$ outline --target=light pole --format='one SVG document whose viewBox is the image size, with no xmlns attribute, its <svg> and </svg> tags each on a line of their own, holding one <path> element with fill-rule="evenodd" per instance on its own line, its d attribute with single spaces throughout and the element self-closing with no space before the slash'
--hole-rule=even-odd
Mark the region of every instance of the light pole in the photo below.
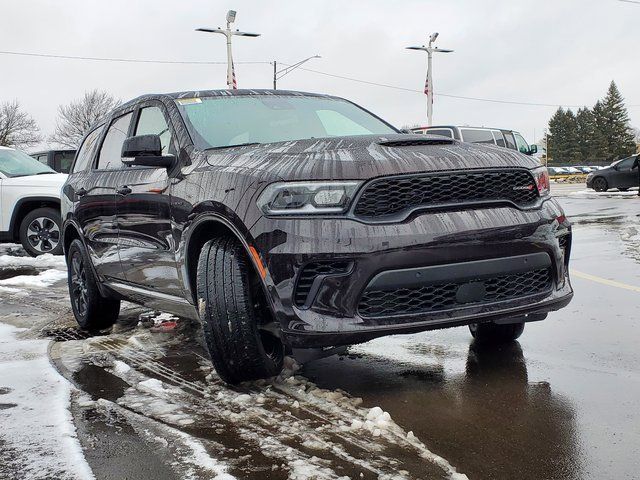
<svg viewBox="0 0 640 480">
<path fill-rule="evenodd" d="M 408 49 L 426 51 L 428 56 L 427 69 L 427 74 L 425 86 L 425 93 L 427 96 L 427 125 L 432 127 L 433 121 L 433 95 L 434 93 L 432 77 L 432 58 L 433 52 L 450 53 L 454 50 L 446 49 L 442 49 L 432 46 L 439 34 L 435 31 L 429 38 L 428 46 L 415 46 L 405 47 Z"/>
<path fill-rule="evenodd" d="M 277 80 L 278 80 L 308 61 L 317 58 L 321 58 L 321 55 L 314 55 L 298 62 L 294 64 L 280 70 L 277 70 L 277 63 L 274 59 L 273 66 L 273 89 L 276 90 L 277 88 Z"/>
<path fill-rule="evenodd" d="M 226 29 L 197 28 L 196 31 L 211 33 L 218 33 L 224 35 L 226 38 L 227 52 L 227 87 L 230 89 L 237 89 L 237 81 L 236 81 L 232 55 L 232 51 L 231 42 L 232 36 L 257 37 L 261 35 L 256 33 L 240 32 L 239 30 L 233 31 L 231 29 L 231 24 L 235 23 L 236 11 L 232 10 L 229 10 L 226 17 L 227 25 Z"/>
</svg>

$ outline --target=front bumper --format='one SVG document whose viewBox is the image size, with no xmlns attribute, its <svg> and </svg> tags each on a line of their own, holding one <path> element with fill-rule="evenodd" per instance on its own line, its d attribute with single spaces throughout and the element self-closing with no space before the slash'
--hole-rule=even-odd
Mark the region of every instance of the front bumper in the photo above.
<svg viewBox="0 0 640 480">
<path fill-rule="evenodd" d="M 261 218 L 250 232 L 269 273 L 265 280 L 272 307 L 287 342 L 293 347 L 313 347 L 359 343 L 380 336 L 398 333 L 407 333 L 547 312 L 561 308 L 570 302 L 572 293 L 567 266 L 570 244 L 570 226 L 556 200 L 548 199 L 536 210 L 521 210 L 509 207 L 416 214 L 400 224 L 369 224 L 346 218 Z M 358 307 L 363 293 L 375 277 L 383 272 L 411 270 L 427 267 L 454 265 L 456 272 L 471 262 L 502 259 L 506 257 L 535 257 L 545 253 L 551 274 L 551 284 L 544 292 L 504 300 L 463 303 L 435 311 L 373 316 L 362 315 Z M 310 262 L 342 261 L 351 265 L 347 273 L 326 276 L 317 284 L 310 301 L 303 305 L 295 299 L 296 286 L 301 270 Z M 564 236 L 562 247 L 558 240 Z"/>
<path fill-rule="evenodd" d="M 586 187 L 589 188 L 593 188 L 593 182 L 594 176 L 592 175 L 588 175 L 586 181 Z"/>
</svg>

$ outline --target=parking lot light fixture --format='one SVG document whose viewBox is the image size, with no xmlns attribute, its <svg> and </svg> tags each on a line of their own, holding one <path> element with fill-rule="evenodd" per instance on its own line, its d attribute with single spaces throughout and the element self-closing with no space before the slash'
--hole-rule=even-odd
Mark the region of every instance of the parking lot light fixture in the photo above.
<svg viewBox="0 0 640 480">
<path fill-rule="evenodd" d="M 197 28 L 196 31 L 211 33 L 216 33 L 224 35 L 226 38 L 227 52 L 227 87 L 230 89 L 237 89 L 237 82 L 233 62 L 231 42 L 232 36 L 257 37 L 261 35 L 257 33 L 242 32 L 238 30 L 231 30 L 231 26 L 235 21 L 236 15 L 236 11 L 232 10 L 229 10 L 226 17 L 227 25 L 226 29 L 216 28 L 217 29 L 207 28 Z"/>
<path fill-rule="evenodd" d="M 273 89 L 276 90 L 277 88 L 277 80 L 278 80 L 291 72 L 310 60 L 318 58 L 323 58 L 319 55 L 314 55 L 298 62 L 294 64 L 288 66 L 280 70 L 277 70 L 277 63 L 274 59 L 273 66 Z"/>
<path fill-rule="evenodd" d="M 407 49 L 414 50 L 419 50 L 427 52 L 428 57 L 427 68 L 427 72 L 424 92 L 427 96 L 427 125 L 432 127 L 433 121 L 433 95 L 434 93 L 432 75 L 432 57 L 434 52 L 443 53 L 451 53 L 455 50 L 437 48 L 432 45 L 440 34 L 438 32 L 434 32 L 429 38 L 428 45 L 406 47 Z"/>
</svg>

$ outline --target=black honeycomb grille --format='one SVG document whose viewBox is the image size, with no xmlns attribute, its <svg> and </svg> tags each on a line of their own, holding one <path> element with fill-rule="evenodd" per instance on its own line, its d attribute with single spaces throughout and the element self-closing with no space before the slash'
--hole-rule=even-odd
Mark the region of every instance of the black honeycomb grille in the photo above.
<svg viewBox="0 0 640 480">
<path fill-rule="evenodd" d="M 567 234 L 558 238 L 559 246 L 562 251 L 566 253 L 567 248 L 569 244 L 569 240 L 570 236 Z"/>
<path fill-rule="evenodd" d="M 354 213 L 358 216 L 369 218 L 398 215 L 416 208 L 425 208 L 492 201 L 501 201 L 510 202 L 522 207 L 531 206 L 539 197 L 533 176 L 526 170 L 512 169 L 508 170 L 483 172 L 452 172 L 444 174 L 415 175 L 375 180 L 367 186 L 357 202 Z"/>
<path fill-rule="evenodd" d="M 333 262 L 312 262 L 304 266 L 299 274 L 294 297 L 295 304 L 298 306 L 304 306 L 306 303 L 314 282 L 319 276 L 338 275 L 347 273 L 351 268 L 352 263 L 347 261 L 337 261 Z"/>
<path fill-rule="evenodd" d="M 486 293 L 480 301 L 468 303 L 460 303 L 457 299 L 458 289 L 471 281 L 446 283 L 412 288 L 403 288 L 389 291 L 383 290 L 366 290 L 359 303 L 358 310 L 362 317 L 378 317 L 408 314 L 426 313 L 491 302 L 515 299 L 549 291 L 552 284 L 551 269 L 539 269 L 522 273 L 497 276 L 474 281 L 482 282 Z"/>
</svg>

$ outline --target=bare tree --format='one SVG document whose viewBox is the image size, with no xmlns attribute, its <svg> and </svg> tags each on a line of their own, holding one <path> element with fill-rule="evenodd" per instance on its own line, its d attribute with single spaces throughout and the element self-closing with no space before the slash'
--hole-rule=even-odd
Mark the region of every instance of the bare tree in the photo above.
<svg viewBox="0 0 640 480">
<path fill-rule="evenodd" d="M 39 134 L 39 129 L 34 119 L 25 112 L 21 111 L 20 104 L 16 101 L 6 102 L 0 104 L 0 146 L 19 148 L 24 148 L 34 146 L 42 140 Z"/>
<path fill-rule="evenodd" d="M 92 125 L 120 104 L 120 100 L 103 91 L 94 90 L 85 93 L 81 99 L 71 102 L 67 105 L 61 105 L 58 109 L 58 117 L 54 134 L 49 137 L 49 141 L 71 148 L 78 148 L 82 139 Z"/>
</svg>

